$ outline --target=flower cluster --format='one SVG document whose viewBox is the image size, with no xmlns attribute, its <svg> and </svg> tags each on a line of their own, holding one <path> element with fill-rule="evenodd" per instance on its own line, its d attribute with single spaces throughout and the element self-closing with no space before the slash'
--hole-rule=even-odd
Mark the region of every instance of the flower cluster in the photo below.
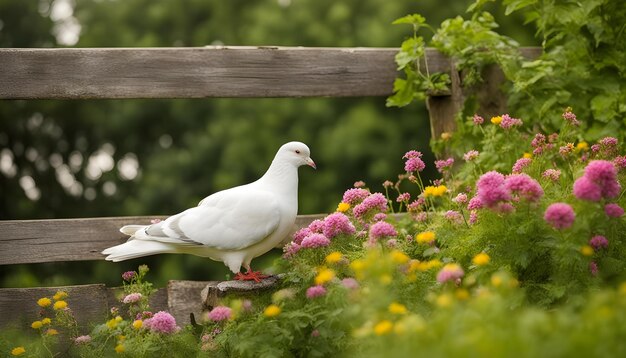
<svg viewBox="0 0 626 358">
<path fill-rule="evenodd" d="M 576 180 L 573 187 L 573 193 L 578 199 L 597 202 L 603 199 L 611 199 L 617 197 L 621 190 L 621 186 L 617 180 L 617 170 L 613 163 L 605 160 L 594 160 L 587 165 L 584 171 L 584 175 Z"/>
</svg>

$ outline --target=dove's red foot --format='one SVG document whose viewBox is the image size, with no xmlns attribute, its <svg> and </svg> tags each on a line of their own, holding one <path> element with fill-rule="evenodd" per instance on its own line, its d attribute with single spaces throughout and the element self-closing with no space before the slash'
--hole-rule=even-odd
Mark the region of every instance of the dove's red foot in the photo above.
<svg viewBox="0 0 626 358">
<path fill-rule="evenodd" d="M 245 274 L 240 272 L 236 274 L 234 279 L 237 280 L 254 280 L 255 282 L 259 282 L 263 279 L 264 279 L 270 276 L 263 274 L 259 271 L 254 271 L 248 270 Z"/>
</svg>

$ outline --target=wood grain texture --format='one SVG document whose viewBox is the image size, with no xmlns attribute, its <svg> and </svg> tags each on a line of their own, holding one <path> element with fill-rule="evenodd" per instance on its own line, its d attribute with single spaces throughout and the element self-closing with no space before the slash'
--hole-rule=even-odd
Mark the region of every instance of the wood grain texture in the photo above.
<svg viewBox="0 0 626 358">
<path fill-rule="evenodd" d="M 52 49 L 0 49 L 0 99 L 76 99 L 99 98 L 194 98 L 217 97 L 253 97 L 386 96 L 391 94 L 394 80 L 397 74 L 394 59 L 397 48 L 315 48 L 293 47 L 221 47 L 193 48 L 74 48 Z M 428 49 L 427 54 L 431 72 L 447 69 L 449 60 L 435 50 Z"/>
<path fill-rule="evenodd" d="M 68 261 L 101 260 L 105 257 L 99 253 L 106 248 L 123 243 L 129 237 L 119 232 L 120 227 L 130 224 L 149 224 L 151 219 L 164 219 L 163 215 L 149 217 L 124 217 L 73 219 L 0 221 L 0 265 Z M 304 215 L 297 218 L 293 230 L 307 225 L 312 221 L 324 215 Z"/>
</svg>

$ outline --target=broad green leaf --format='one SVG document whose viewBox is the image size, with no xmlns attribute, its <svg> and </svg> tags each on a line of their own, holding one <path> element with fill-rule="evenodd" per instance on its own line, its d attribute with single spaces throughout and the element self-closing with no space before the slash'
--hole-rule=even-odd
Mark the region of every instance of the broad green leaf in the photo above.
<svg viewBox="0 0 626 358">
<path fill-rule="evenodd" d="M 426 20 L 425 19 L 422 15 L 418 14 L 412 14 L 399 18 L 392 22 L 392 24 L 396 25 L 397 24 L 411 24 L 419 27 L 424 24 Z"/>
</svg>

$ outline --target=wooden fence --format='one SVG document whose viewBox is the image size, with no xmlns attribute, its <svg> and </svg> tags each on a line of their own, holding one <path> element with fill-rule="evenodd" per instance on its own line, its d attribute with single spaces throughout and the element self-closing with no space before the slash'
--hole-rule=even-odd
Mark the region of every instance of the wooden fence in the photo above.
<svg viewBox="0 0 626 358">
<path fill-rule="evenodd" d="M 397 48 L 311 48 L 289 47 L 204 47 L 200 48 L 90 48 L 68 49 L 0 49 L 0 99 L 92 99 L 246 97 L 331 97 L 390 96 L 397 73 L 394 58 Z M 119 233 L 119 227 L 131 223 L 148 223 L 155 217 L 123 217 L 55 220 L 22 220 L 0 221 L 0 265 L 64 261 L 99 260 L 105 258 L 100 253 L 103 249 L 124 242 L 127 237 Z M 80 325 L 103 319 L 111 306 L 120 304 L 115 295 L 115 288 L 108 288 L 101 284 L 40 288 L 0 288 L 0 327 L 14 322 L 26 327 L 39 310 L 33 303 L 40 297 L 53 295 L 59 288 L 68 291 L 72 297 L 72 308 Z M 257 284 L 232 281 L 220 282 L 170 281 L 168 287 L 159 289 L 152 299 L 152 307 L 157 310 L 166 309 L 172 312 L 181 324 L 188 323 L 190 313 L 197 314 L 215 303 L 218 297 L 229 292 L 246 293 L 272 286 L 272 280 Z M 430 96 L 427 101 L 433 137 L 454 130 L 454 118 L 467 94 L 461 89 L 462 75 L 456 70 L 453 61 L 429 48 L 426 53 L 430 72 L 448 72 L 452 80 L 450 92 Z M 474 90 L 478 95 L 482 113 L 495 115 L 504 111 L 505 100 L 498 89 L 504 78 L 498 68 L 488 68 L 484 85 Z M 322 215 L 298 216 L 294 229 L 304 226 Z M 536 57 L 541 49 L 522 49 L 525 56 Z"/>
</svg>

